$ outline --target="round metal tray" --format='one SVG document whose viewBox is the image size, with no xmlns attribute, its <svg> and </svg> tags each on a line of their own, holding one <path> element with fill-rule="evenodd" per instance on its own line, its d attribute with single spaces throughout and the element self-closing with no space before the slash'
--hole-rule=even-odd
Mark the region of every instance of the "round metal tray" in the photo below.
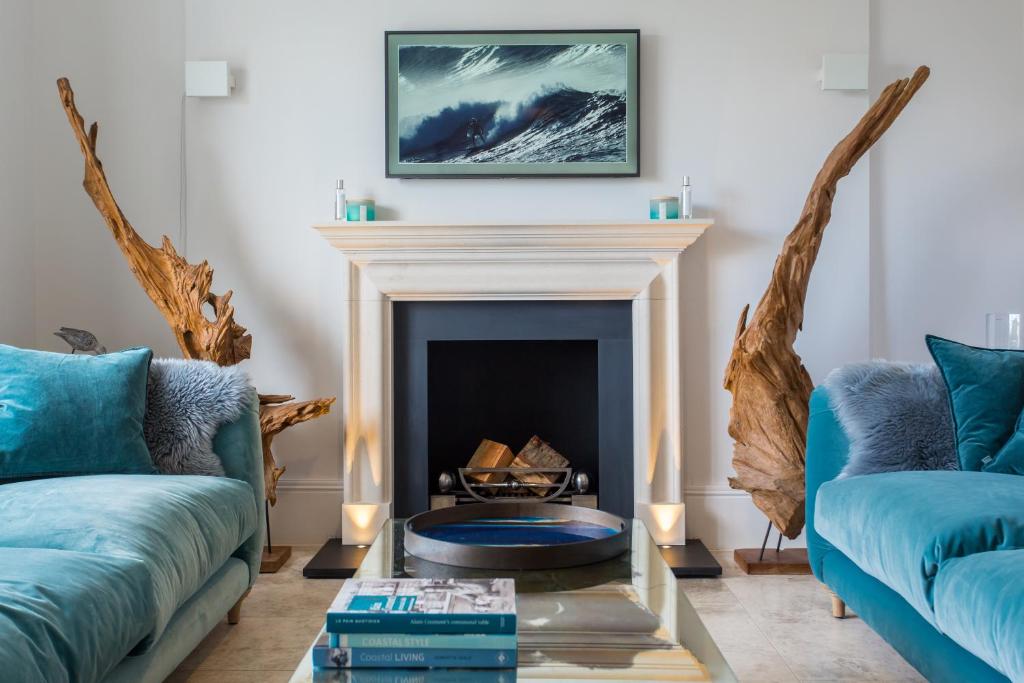
<svg viewBox="0 0 1024 683">
<path fill-rule="evenodd" d="M 576 506 L 547 503 L 487 503 L 462 505 L 434 510 L 418 514 L 406 520 L 404 546 L 408 554 L 432 562 L 461 567 L 517 570 L 553 569 L 597 563 L 618 556 L 630 548 L 626 522 L 622 518 L 602 511 Z M 579 523 L 584 529 L 598 531 L 608 535 L 581 540 L 512 544 L 458 542 L 431 537 L 431 530 L 444 525 L 471 524 L 475 522 L 493 524 L 494 535 L 528 532 L 531 524 L 537 524 L 538 528 L 559 529 L 561 523 Z M 503 529 L 500 520 L 507 520 L 508 524 Z"/>
</svg>

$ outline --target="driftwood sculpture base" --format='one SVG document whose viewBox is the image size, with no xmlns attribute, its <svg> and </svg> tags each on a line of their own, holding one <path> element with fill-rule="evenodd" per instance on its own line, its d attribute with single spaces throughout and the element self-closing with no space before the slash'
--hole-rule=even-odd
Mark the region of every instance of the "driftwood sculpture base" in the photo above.
<svg viewBox="0 0 1024 683">
<path fill-rule="evenodd" d="M 734 560 L 739 568 L 748 575 L 807 575 L 812 573 L 805 548 L 790 548 L 779 550 L 772 548 L 767 548 L 763 551 L 759 548 L 747 548 L 734 550 Z"/>
<path fill-rule="evenodd" d="M 83 186 L 106 223 L 135 277 L 167 321 L 185 358 L 211 361 L 223 366 L 233 365 L 250 357 L 252 339 L 245 328 L 235 322 L 230 290 L 220 296 L 211 292 L 213 270 L 206 261 L 192 265 L 178 254 L 167 236 L 163 237 L 160 248 L 154 247 L 141 238 L 119 208 L 107 181 L 102 164 L 96 153 L 98 123 L 92 123 L 87 132 L 74 100 L 74 94 L 67 78 L 60 78 L 57 83 L 62 105 L 82 152 L 85 164 Z M 266 497 L 272 504 L 276 503 L 276 486 L 284 468 L 277 465 L 271 450 L 272 439 L 285 428 L 327 414 L 335 398 L 324 398 L 292 403 L 292 396 L 260 395 L 260 407 Z"/>
<path fill-rule="evenodd" d="M 724 386 L 733 396 L 728 432 L 735 442 L 733 461 L 736 476 L 729 479 L 730 487 L 750 492 L 754 503 L 787 538 L 797 538 L 804 524 L 804 472 L 808 403 L 814 385 L 793 346 L 803 321 L 803 309 L 810 275 L 828 222 L 838 183 L 896 119 L 928 77 L 929 69 L 923 65 L 909 78 L 890 83 L 850 133 L 832 150 L 814 181 L 796 225 L 785 240 L 766 291 L 748 323 L 748 304 L 740 315 L 731 356 L 725 371 Z"/>
<path fill-rule="evenodd" d="M 292 546 L 274 545 L 271 551 L 264 545 L 261 558 L 260 573 L 275 573 L 280 570 L 292 555 Z"/>
</svg>

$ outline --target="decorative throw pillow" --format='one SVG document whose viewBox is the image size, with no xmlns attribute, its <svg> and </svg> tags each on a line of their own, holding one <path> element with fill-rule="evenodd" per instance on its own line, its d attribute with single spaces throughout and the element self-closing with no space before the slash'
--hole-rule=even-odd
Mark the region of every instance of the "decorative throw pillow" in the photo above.
<svg viewBox="0 0 1024 683">
<path fill-rule="evenodd" d="M 253 393 L 246 373 L 236 366 L 221 367 L 212 362 L 175 359 L 157 359 L 152 362 L 147 392 L 148 402 L 145 418 L 145 436 L 153 462 L 162 474 L 194 474 L 224 476 L 223 464 L 213 450 L 213 440 L 220 426 L 238 419 L 251 400 Z"/>
<path fill-rule="evenodd" d="M 953 429 L 946 388 L 936 366 L 880 361 L 850 364 L 834 370 L 824 381 L 833 408 L 850 441 L 849 461 L 840 476 L 845 476 L 907 470 L 954 470 L 959 468 L 953 436 Z"/>
<path fill-rule="evenodd" d="M 1024 351 L 977 348 L 929 335 L 925 338 L 927 345 L 941 371 L 948 389 L 961 468 L 966 470 L 1020 474 L 1024 474 L 1024 425 L 1021 420 L 1024 412 Z"/>
<path fill-rule="evenodd" d="M 43 352 L 0 345 L 0 481 L 57 476 L 114 473 L 153 473 L 153 467 L 143 434 L 147 375 L 152 352 L 144 347 L 96 356 Z"/>
</svg>

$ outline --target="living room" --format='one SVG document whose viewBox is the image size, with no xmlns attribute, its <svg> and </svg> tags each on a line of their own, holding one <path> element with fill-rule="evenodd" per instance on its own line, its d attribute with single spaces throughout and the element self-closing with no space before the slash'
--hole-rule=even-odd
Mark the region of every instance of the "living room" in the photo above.
<svg viewBox="0 0 1024 683">
<path fill-rule="evenodd" d="M 1017 290 L 1024 195 L 1024 1 L 871 0 L 466 2 L 267 2 L 3 0 L 0 12 L 0 520 L 0 679 L 13 681 L 1024 680 L 1022 459 L 1017 424 L 1024 406 L 1024 358 Z M 477 630 L 460 630 L 451 611 L 470 603 Z"/>
</svg>

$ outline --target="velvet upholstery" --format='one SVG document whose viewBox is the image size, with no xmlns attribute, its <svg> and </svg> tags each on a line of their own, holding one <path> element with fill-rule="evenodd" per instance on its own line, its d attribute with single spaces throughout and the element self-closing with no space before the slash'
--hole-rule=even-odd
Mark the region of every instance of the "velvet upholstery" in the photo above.
<svg viewBox="0 0 1024 683">
<path fill-rule="evenodd" d="M 221 461 L 226 477 L 242 481 L 248 484 L 255 496 L 257 515 L 257 525 L 255 530 L 232 555 L 241 559 L 248 565 L 250 574 L 249 581 L 250 586 L 255 582 L 259 574 L 264 541 L 265 515 L 265 497 L 261 431 L 259 421 L 259 404 L 257 392 L 253 388 L 250 392 L 249 406 L 237 420 L 221 427 L 214 439 L 213 448 Z"/>
<path fill-rule="evenodd" d="M 945 563 L 951 559 L 993 550 L 1024 548 L 1024 477 L 976 472 L 921 471 L 883 473 L 846 478 L 824 483 L 818 491 L 814 523 L 817 531 L 867 573 L 882 581 L 905 599 L 927 620 L 934 623 L 933 584 Z"/>
<path fill-rule="evenodd" d="M 958 453 L 962 469 L 1022 475 L 1024 471 L 1024 382 L 1024 351 L 978 348 L 928 335 L 927 345 L 946 382 L 954 421 Z"/>
<path fill-rule="evenodd" d="M 162 683 L 195 648 L 218 623 L 222 622 L 227 611 L 234 605 L 249 586 L 249 570 L 244 562 L 236 558 L 231 558 L 177 611 L 159 640 L 146 652 L 125 658 L 103 681 L 107 683 Z M 249 680 L 257 681 L 261 677 L 254 671 Z"/>
<path fill-rule="evenodd" d="M 96 681 L 105 676 L 152 630 L 152 616 L 156 610 L 148 570 L 142 561 L 129 557 L 51 549 L 0 547 L 0 680 L 25 682 Z"/>
<path fill-rule="evenodd" d="M 158 682 L 165 679 L 252 585 L 259 573 L 264 517 L 263 463 L 256 394 L 252 390 L 242 417 L 220 429 L 212 442 L 227 477 L 136 475 L 73 476 L 0 484 L 0 679 L 28 683 L 70 681 Z"/>
<path fill-rule="evenodd" d="M 889 643 L 931 683 L 1006 683 L 1007 678 L 961 646 L 957 641 L 937 630 L 900 596 L 885 584 L 860 570 L 852 561 L 840 552 L 832 551 L 822 557 L 821 570 L 826 584 L 843 598 L 856 615 L 866 623 Z"/>
<path fill-rule="evenodd" d="M 819 488 L 823 483 L 836 479 L 845 467 L 848 461 L 849 441 L 833 410 L 828 391 L 820 386 L 813 391 L 810 401 L 805 470 L 806 491 L 805 534 L 809 560 L 813 574 L 823 583 L 822 565 L 825 555 L 836 549 L 818 531 L 814 523 Z"/>
<path fill-rule="evenodd" d="M 52 548 L 141 560 L 149 574 L 155 609 L 145 645 L 158 638 L 175 611 L 256 531 L 258 516 L 252 489 L 244 482 L 226 478 L 190 475 L 99 475 L 19 482 L 5 485 L 0 500 L 0 546 L 11 548 Z"/>
<path fill-rule="evenodd" d="M 951 560 L 945 564 L 936 579 L 934 588 L 936 620 L 940 629 L 981 659 L 1005 673 L 1014 681 L 1024 681 L 1024 567 L 1024 550 L 1015 550 L 977 554 Z M 1008 647 L 1006 643 L 1014 643 L 1017 647 Z"/>
<path fill-rule="evenodd" d="M 941 683 L 1007 681 L 1006 676 L 964 648 L 958 640 L 945 634 L 891 587 L 866 572 L 832 543 L 832 539 L 816 525 L 819 505 L 829 506 L 828 497 L 819 495 L 822 485 L 835 479 L 847 464 L 849 442 L 832 409 L 827 390 L 819 386 L 812 392 L 806 456 L 806 537 L 810 564 L 815 576 L 851 606 L 854 611 L 929 680 Z M 845 524 L 871 536 L 871 528 L 851 513 Z M 894 473 L 926 476 L 973 474 L 949 472 Z M 944 603 L 939 611 L 960 609 L 956 596 L 953 603 Z M 852 477 L 844 481 L 869 480 L 886 475 L 867 475 L 862 477 Z M 958 493 L 984 498 L 984 491 L 978 493 L 965 488 Z M 936 497 L 935 506 L 941 506 L 946 502 Z M 1002 550 L 991 555 L 1017 552 Z M 991 476 L 973 472 L 974 477 Z M 1004 647 L 1012 647 L 1012 643 L 1003 643 Z M 941 566 L 937 575 L 942 576 Z"/>
<path fill-rule="evenodd" d="M 154 471 L 143 433 L 148 368 L 152 353 L 149 349 L 133 349 L 97 356 L 63 354 L 21 349 L 0 344 L 0 482 L 36 477 L 106 473 L 142 474 Z"/>
</svg>

